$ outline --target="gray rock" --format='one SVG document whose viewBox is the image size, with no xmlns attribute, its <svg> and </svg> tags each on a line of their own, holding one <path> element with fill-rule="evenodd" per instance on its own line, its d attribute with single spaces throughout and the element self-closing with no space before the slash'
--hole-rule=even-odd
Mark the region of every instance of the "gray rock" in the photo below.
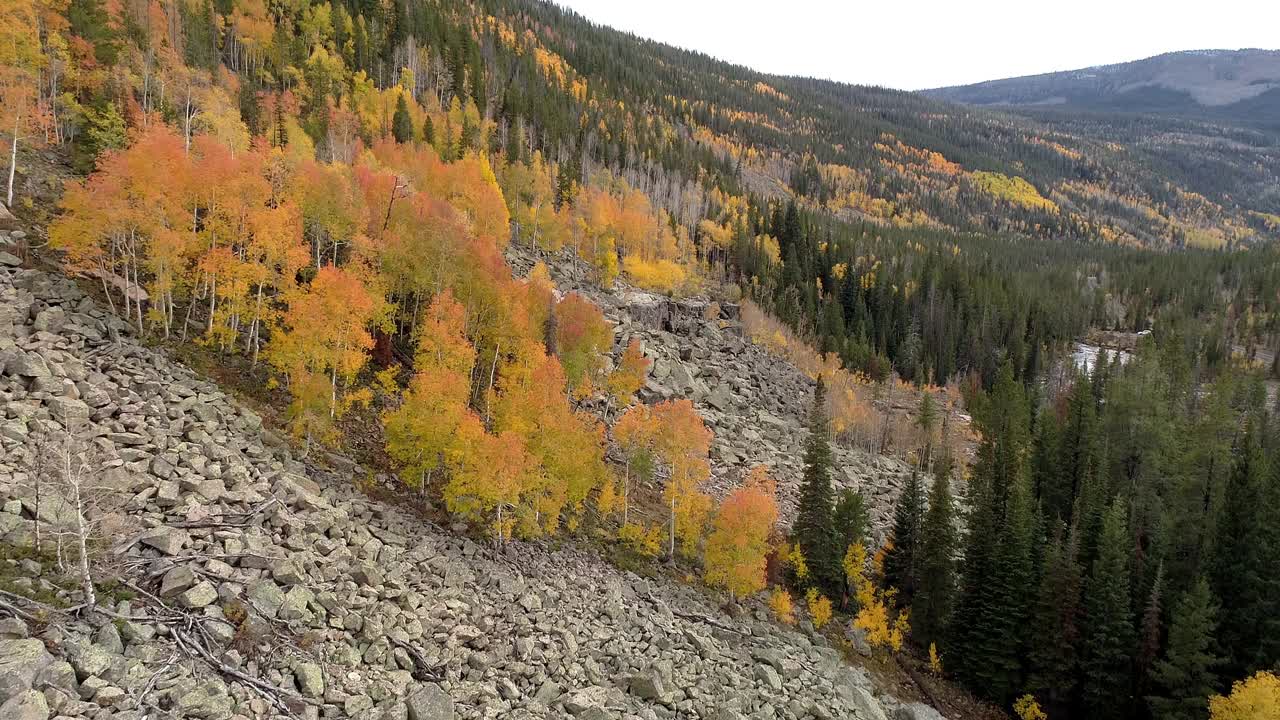
<svg viewBox="0 0 1280 720">
<path fill-rule="evenodd" d="M 25 622 L 18 617 L 0 619 L 0 640 L 19 639 L 23 639 L 28 637 L 29 632 Z M 1 659 L 0 663 L 4 663 Z"/>
<path fill-rule="evenodd" d="M 947 720 L 944 716 L 931 706 L 917 702 L 904 704 L 899 707 L 895 714 L 895 720 Z"/>
<path fill-rule="evenodd" d="M 195 572 L 189 567 L 185 565 L 180 565 L 171 569 L 163 576 L 159 593 L 160 598 L 170 598 L 178 595 L 194 585 L 197 579 Z"/>
<path fill-rule="evenodd" d="M 62 396 L 47 398 L 45 402 L 49 408 L 50 414 L 68 428 L 76 428 L 88 421 L 92 413 L 88 405 L 80 400 Z"/>
<path fill-rule="evenodd" d="M 186 590 L 178 596 L 178 603 L 183 607 L 191 609 L 203 608 L 213 603 L 218 597 L 217 591 L 211 582 L 205 580 Z"/>
<path fill-rule="evenodd" d="M 26 690 L 10 698 L 0 706 L 0 718 L 7 720 L 49 720 L 49 708 L 44 695 L 34 690 Z"/>
<path fill-rule="evenodd" d="M 5 374 L 13 376 L 30 377 L 51 377 L 51 372 L 43 357 L 35 353 L 17 351 L 9 356 L 4 367 Z"/>
<path fill-rule="evenodd" d="M 8 252 L 0 251 L 0 265 L 11 267 L 20 267 L 22 263 L 21 259 L 14 255 Z"/>
<path fill-rule="evenodd" d="M 665 700 L 668 694 L 661 675 L 653 669 L 633 675 L 629 679 L 628 688 L 630 693 L 642 699 L 661 702 Z"/>
<path fill-rule="evenodd" d="M 249 587 L 246 596 L 250 605 L 262 615 L 272 618 L 276 617 L 285 599 L 284 592 L 271 580 L 260 580 Z"/>
<path fill-rule="evenodd" d="M 124 645 L 118 630 L 113 623 L 108 622 L 100 626 L 94 637 L 94 643 L 111 654 L 119 655 L 124 653 Z"/>
<path fill-rule="evenodd" d="M 295 680 L 300 690 L 305 697 L 318 698 L 324 696 L 325 686 L 324 673 L 318 665 L 308 662 L 299 662 L 293 669 Z"/>
<path fill-rule="evenodd" d="M 774 692 L 780 692 L 783 686 L 780 676 L 772 666 L 765 664 L 757 664 L 754 670 L 754 674 L 757 679 L 764 683 L 765 687 Z"/>
<path fill-rule="evenodd" d="M 69 657 L 70 662 L 76 673 L 78 679 L 82 681 L 89 677 L 104 676 L 112 666 L 113 655 L 99 646 L 85 643 L 71 646 Z"/>
<path fill-rule="evenodd" d="M 13 697 L 32 687 L 33 681 L 42 670 L 54 661 L 53 656 L 49 654 L 42 642 L 36 639 L 0 640 L 0 701 Z"/>
<path fill-rule="evenodd" d="M 165 526 L 159 526 L 146 532 L 140 539 L 141 543 L 158 550 L 165 555 L 174 556 L 190 542 L 190 536 L 186 531 Z"/>
<path fill-rule="evenodd" d="M 866 690 L 860 687 L 855 687 L 845 696 L 861 720 L 888 720 L 879 702 Z"/>
<path fill-rule="evenodd" d="M 218 681 L 211 681 L 198 685 L 193 689 L 178 696 L 175 708 L 188 717 L 198 718 L 202 720 L 226 720 L 231 717 L 233 704 L 232 699 L 228 696 L 225 685 Z"/>
<path fill-rule="evenodd" d="M 452 720 L 454 716 L 454 705 L 452 700 L 449 696 L 439 685 L 432 683 L 422 684 L 408 696 L 406 703 L 409 720 Z"/>
<path fill-rule="evenodd" d="M 566 696 L 563 701 L 564 708 L 573 715 L 579 717 L 588 717 L 593 713 L 598 714 L 606 709 L 609 701 L 609 692 L 605 687 L 593 686 L 574 691 Z M 539 696 L 543 695 L 540 690 Z"/>
<path fill-rule="evenodd" d="M 303 585 L 297 585 L 290 589 L 286 594 L 278 612 L 278 618 L 285 620 L 303 620 L 308 622 L 315 616 L 307 606 L 314 600 L 314 593 Z"/>
</svg>

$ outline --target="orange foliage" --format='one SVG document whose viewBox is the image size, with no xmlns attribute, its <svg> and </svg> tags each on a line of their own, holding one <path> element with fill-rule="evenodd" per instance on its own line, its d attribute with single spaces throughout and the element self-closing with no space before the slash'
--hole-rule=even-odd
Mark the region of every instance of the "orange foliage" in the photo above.
<svg viewBox="0 0 1280 720">
<path fill-rule="evenodd" d="M 708 538 L 704 556 L 705 578 L 709 584 L 725 588 L 734 596 L 748 596 L 765 588 L 767 556 L 770 550 L 769 539 L 778 518 L 775 484 L 763 466 L 756 466 L 745 481 L 725 498 L 716 514 L 713 530 Z"/>
</svg>

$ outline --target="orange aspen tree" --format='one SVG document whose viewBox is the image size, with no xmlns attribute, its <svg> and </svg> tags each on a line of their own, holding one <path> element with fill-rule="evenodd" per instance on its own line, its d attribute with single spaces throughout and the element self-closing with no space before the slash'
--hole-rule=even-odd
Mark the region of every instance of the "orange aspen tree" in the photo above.
<svg viewBox="0 0 1280 720">
<path fill-rule="evenodd" d="M 555 306 L 556 328 L 555 347 L 566 376 L 568 390 L 578 397 L 585 397 L 590 395 L 604 366 L 604 354 L 612 344 L 613 336 L 612 327 L 604 318 L 600 309 L 577 292 L 569 294 Z"/>
<path fill-rule="evenodd" d="M 340 403 L 339 381 L 349 384 L 364 366 L 374 342 L 367 328 L 384 312 L 383 302 L 357 275 L 343 268 L 324 266 L 310 284 L 289 297 L 289 306 L 282 319 L 284 328 L 268 349 L 268 360 L 279 370 L 291 378 L 303 372 L 324 373 L 329 379 L 329 418 L 334 418 L 345 409 L 345 403 Z"/>
<path fill-rule="evenodd" d="M 496 436 L 486 433 L 480 420 L 474 413 L 468 413 L 460 425 L 452 451 L 456 457 L 450 462 L 454 468 L 444 490 L 446 508 L 470 520 L 491 520 L 495 538 L 500 544 L 510 537 L 516 520 L 514 511 L 529 480 L 530 461 L 521 438 L 510 430 Z"/>
<path fill-rule="evenodd" d="M 765 589 L 767 557 L 771 549 L 769 539 L 778 518 L 775 484 L 763 466 L 755 466 L 742 484 L 727 496 L 717 512 L 704 554 L 705 579 L 710 585 L 726 588 L 732 597 L 744 597 Z"/>
<path fill-rule="evenodd" d="M 606 379 L 606 387 L 610 404 L 616 402 L 619 407 L 625 407 L 632 402 L 636 393 L 643 387 L 653 361 L 643 355 L 638 339 L 633 338 L 626 347 L 614 369 Z M 605 411 L 608 418 L 608 406 Z"/>
<path fill-rule="evenodd" d="M 430 304 L 418 335 L 419 339 L 415 362 L 415 373 L 400 406 L 383 416 L 388 453 L 406 470 L 405 483 L 425 491 L 433 473 L 443 467 L 457 431 L 468 411 L 467 405 L 470 394 L 470 374 L 475 361 L 475 351 L 465 336 L 465 311 L 447 291 Z"/>
</svg>

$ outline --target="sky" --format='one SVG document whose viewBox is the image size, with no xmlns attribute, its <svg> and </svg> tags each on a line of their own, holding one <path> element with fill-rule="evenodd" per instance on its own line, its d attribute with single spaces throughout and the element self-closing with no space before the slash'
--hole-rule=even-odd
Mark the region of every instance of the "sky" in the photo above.
<svg viewBox="0 0 1280 720">
<path fill-rule="evenodd" d="M 1134 60 L 1174 50 L 1262 47 L 1280 48 L 1280 3 L 1275 0 L 1038 0 L 875 0 L 871 2 L 852 0 L 554 0 L 593 21 L 769 73 L 798 75 L 911 90 L 961 84 Z"/>
</svg>

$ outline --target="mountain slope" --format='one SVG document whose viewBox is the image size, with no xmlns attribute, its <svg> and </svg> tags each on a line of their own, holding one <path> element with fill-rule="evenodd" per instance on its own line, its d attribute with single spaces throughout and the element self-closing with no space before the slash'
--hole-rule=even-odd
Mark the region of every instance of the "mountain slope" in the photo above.
<svg viewBox="0 0 1280 720">
<path fill-rule="evenodd" d="M 1175 52 L 1135 61 L 1076 70 L 996 80 L 924 91 L 927 96 L 973 105 L 1056 106 L 1078 109 L 1215 117 L 1248 124 L 1276 124 L 1280 116 L 1264 111 L 1280 98 L 1280 51 L 1255 49 L 1234 50 L 1206 50 Z"/>
<path fill-rule="evenodd" d="M 582 155 L 594 166 L 605 165 L 642 180 L 647 164 L 659 163 L 730 193 L 747 192 L 776 197 L 791 194 L 847 220 L 893 226 L 1010 233 L 1054 239 L 1103 240 L 1160 247 L 1185 244 L 1219 246 L 1276 237 L 1275 231 L 1250 212 L 1280 213 L 1280 198 L 1264 190 L 1280 179 L 1280 151 L 1276 135 L 1227 127 L 1197 128 L 1198 137 L 1231 140 L 1229 149 L 1207 141 L 1196 146 L 1195 162 L 1215 169 L 1209 173 L 1168 176 L 1158 152 L 1169 146 L 1159 132 L 1132 139 L 1026 117 L 956 105 L 923 95 L 803 78 L 769 75 L 593 24 L 573 12 L 527 0 L 498 0 L 488 10 L 503 24 L 561 62 L 566 86 L 580 89 L 583 98 L 571 112 L 555 111 L 554 127 L 575 114 L 581 118 Z M 1248 102 L 1266 106 L 1271 96 L 1262 93 Z M 503 104 L 517 113 L 536 106 Z M 1008 183 L 1022 181 L 1021 191 L 1011 192 Z M 517 72 L 511 86 L 530 80 Z M 543 125 L 537 111 L 528 118 Z"/>
<path fill-rule="evenodd" d="M 2 308 L 0 394 L 12 400 L 0 431 L 0 582 L 11 589 L 0 606 L 0 669 L 6 680 L 0 703 L 4 718 L 179 717 L 218 720 L 277 717 L 418 718 L 714 718 L 726 720 L 776 715 L 877 718 L 888 712 L 907 719 L 939 717 L 929 707 L 896 698 L 861 668 L 848 665 L 822 635 L 779 625 L 754 608 L 731 617 L 704 593 L 686 584 L 624 572 L 584 549 L 513 543 L 500 552 L 448 532 L 402 507 L 365 496 L 352 483 L 365 469 L 337 456 L 335 470 L 296 459 L 254 412 L 233 403 L 217 386 L 132 339 L 130 326 L 96 305 L 72 281 L 34 270 L 0 268 Z M 43 507 L 29 482 L 47 440 L 78 449 L 59 424 L 74 421 L 107 470 L 100 482 L 118 497 L 94 510 L 115 514 L 120 534 L 93 556 L 103 614 L 65 612 L 33 603 L 28 596 L 65 606 L 79 587 L 60 585 L 52 557 L 10 555 L 30 544 L 37 515 L 47 538 L 67 529 L 68 510 L 46 486 Z"/>
</svg>

